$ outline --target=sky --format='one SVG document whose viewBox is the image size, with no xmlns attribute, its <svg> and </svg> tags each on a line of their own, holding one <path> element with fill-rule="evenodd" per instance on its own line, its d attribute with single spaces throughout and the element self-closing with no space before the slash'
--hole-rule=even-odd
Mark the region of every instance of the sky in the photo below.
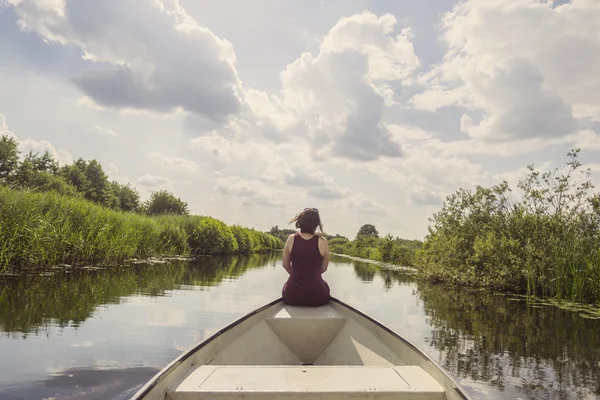
<svg viewBox="0 0 600 400">
<path fill-rule="evenodd" d="M 0 0 L 0 133 L 16 136 L 23 152 L 48 150 L 63 164 L 80 157 L 101 162 L 109 179 L 134 185 L 144 201 L 155 190 L 167 190 L 186 201 L 192 213 L 212 216 L 225 222 L 267 230 L 274 226 L 293 228 L 289 221 L 305 207 L 318 207 L 326 232 L 353 238 L 362 224 L 374 224 L 381 235 L 389 234 L 409 239 L 424 239 L 432 216 L 455 190 L 494 185 L 506 179 L 514 189 L 531 163 L 542 170 L 566 163 L 570 148 L 581 148 L 580 160 L 592 170 L 594 184 L 600 183 L 600 0 L 427 0 L 417 1 L 333 0 L 255 0 L 251 1 L 165 0 Z"/>
</svg>

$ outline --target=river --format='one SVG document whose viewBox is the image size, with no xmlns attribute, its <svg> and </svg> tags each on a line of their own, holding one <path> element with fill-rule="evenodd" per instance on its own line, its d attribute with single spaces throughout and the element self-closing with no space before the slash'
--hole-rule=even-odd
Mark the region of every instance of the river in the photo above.
<svg viewBox="0 0 600 400">
<path fill-rule="evenodd" d="M 208 258 L 202 261 L 171 261 L 166 264 L 139 264 L 117 269 L 57 270 L 52 274 L 6 279 L 0 282 L 0 400 L 25 399 L 126 399 L 161 368 L 189 347 L 232 321 L 278 297 L 287 274 L 282 267 L 280 254 L 225 258 Z M 332 288 L 332 295 L 373 316 L 422 348 L 477 399 L 600 399 L 600 320 L 588 319 L 575 312 L 562 310 L 553 306 L 529 305 L 517 298 L 480 292 L 474 293 L 418 283 L 409 274 L 383 271 L 373 265 L 333 256 L 325 277 Z"/>
</svg>

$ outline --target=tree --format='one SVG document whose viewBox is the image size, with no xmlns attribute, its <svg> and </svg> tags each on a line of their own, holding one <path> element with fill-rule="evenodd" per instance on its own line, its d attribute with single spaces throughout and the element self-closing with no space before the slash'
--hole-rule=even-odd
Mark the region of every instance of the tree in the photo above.
<svg viewBox="0 0 600 400">
<path fill-rule="evenodd" d="M 361 237 L 362 236 L 369 236 L 377 238 L 379 237 L 379 234 L 377 230 L 374 225 L 370 224 L 365 224 L 360 227 L 360 228 L 357 234 L 357 238 Z"/>
<path fill-rule="evenodd" d="M 110 187 L 113 193 L 117 200 L 118 208 L 124 211 L 135 211 L 139 208 L 140 204 L 140 197 L 138 191 L 133 187 L 129 184 L 125 185 L 119 183 L 115 181 L 110 182 Z"/>
<path fill-rule="evenodd" d="M 144 206 L 145 211 L 148 215 L 171 214 L 178 214 L 185 215 L 189 214 L 187 203 L 165 190 L 158 191 L 152 192 L 151 196 Z"/>
<path fill-rule="evenodd" d="M 64 177 L 66 181 L 70 183 L 77 188 L 77 191 L 85 195 L 89 191 L 91 186 L 89 181 L 86 175 L 86 169 L 87 165 L 86 161 L 81 158 L 79 158 L 70 165 L 64 165 L 60 170 L 59 174 Z"/>
<path fill-rule="evenodd" d="M 33 170 L 40 173 L 48 173 L 54 175 L 58 174 L 59 168 L 58 163 L 49 152 L 47 149 L 41 156 L 37 153 L 33 153 L 31 150 L 25 157 L 23 162 L 29 162 Z"/>
<path fill-rule="evenodd" d="M 18 143 L 16 139 L 7 135 L 3 135 L 0 139 L 0 180 L 7 182 L 15 171 L 18 165 L 18 158 L 19 152 L 18 147 Z"/>
</svg>

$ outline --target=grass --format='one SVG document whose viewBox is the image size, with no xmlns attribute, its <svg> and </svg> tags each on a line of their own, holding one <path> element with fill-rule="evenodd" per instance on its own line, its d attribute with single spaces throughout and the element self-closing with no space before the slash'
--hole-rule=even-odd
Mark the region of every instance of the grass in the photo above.
<svg viewBox="0 0 600 400">
<path fill-rule="evenodd" d="M 129 259 L 169 255 L 226 254 L 267 251 L 283 247 L 281 241 L 265 233 L 242 227 L 234 227 L 251 242 L 240 251 L 231 227 L 211 217 L 197 216 L 167 215 L 151 217 L 136 213 L 113 210 L 83 199 L 60 195 L 54 192 L 41 192 L 22 191 L 0 186 L 0 271 L 12 271 L 27 268 L 44 268 L 64 264 L 74 265 L 89 264 L 117 264 Z M 210 242 L 193 241 L 194 234 L 206 234 L 205 226 L 211 226 L 211 233 L 217 233 L 218 240 Z"/>
</svg>

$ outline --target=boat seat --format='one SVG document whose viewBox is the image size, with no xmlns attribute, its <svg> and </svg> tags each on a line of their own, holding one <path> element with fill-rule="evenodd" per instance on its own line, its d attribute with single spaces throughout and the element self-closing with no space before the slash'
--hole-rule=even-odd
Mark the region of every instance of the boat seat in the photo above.
<svg viewBox="0 0 600 400">
<path fill-rule="evenodd" d="M 419 366 L 370 367 L 366 366 L 226 366 L 204 365 L 196 369 L 172 390 L 167 392 L 167 399 L 178 400 L 204 399 L 208 400 L 259 399 L 294 399 L 315 398 L 333 400 L 352 398 L 357 399 L 383 399 L 442 400 L 446 398 L 443 387 Z"/>
<path fill-rule="evenodd" d="M 340 331 L 346 321 L 346 316 L 330 305 L 325 305 L 317 307 L 304 307 L 285 305 L 273 315 L 266 318 L 266 322 L 279 338 L 295 355 L 302 363 L 309 364 L 313 363 L 332 341 Z"/>
</svg>

